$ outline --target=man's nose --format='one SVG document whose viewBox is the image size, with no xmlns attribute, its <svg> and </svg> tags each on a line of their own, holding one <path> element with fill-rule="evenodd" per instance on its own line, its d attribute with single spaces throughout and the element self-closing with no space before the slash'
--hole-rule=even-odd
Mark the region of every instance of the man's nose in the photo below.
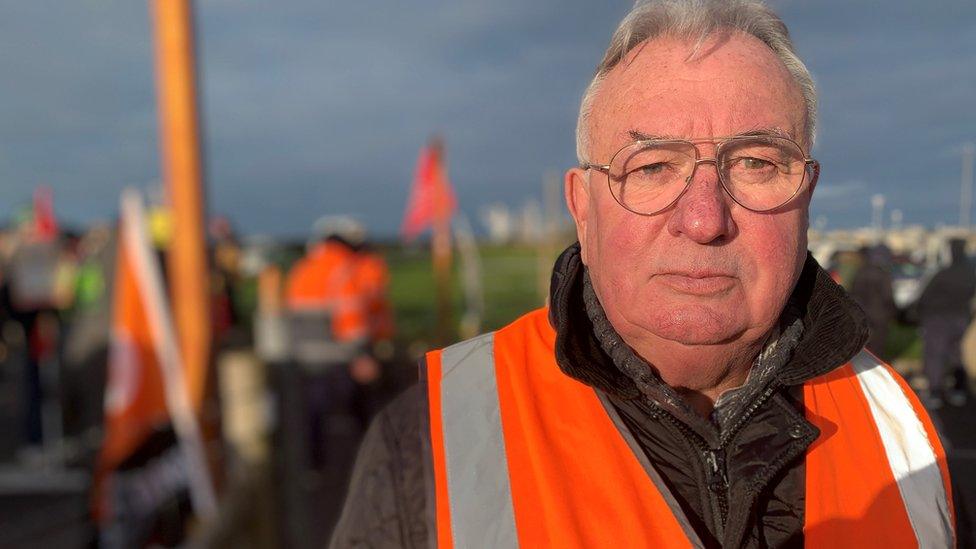
<svg viewBox="0 0 976 549">
<path fill-rule="evenodd" d="M 699 161 L 689 186 L 679 198 L 668 222 L 668 229 L 673 236 L 684 236 L 700 244 L 708 244 L 730 237 L 735 229 L 730 210 L 730 198 L 721 185 L 714 160 Z"/>
</svg>

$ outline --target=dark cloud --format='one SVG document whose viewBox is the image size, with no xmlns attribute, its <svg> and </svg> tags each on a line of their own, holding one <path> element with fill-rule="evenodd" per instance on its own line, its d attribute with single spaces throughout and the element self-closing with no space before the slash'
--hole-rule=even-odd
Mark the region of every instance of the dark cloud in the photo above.
<svg viewBox="0 0 976 549">
<path fill-rule="evenodd" d="M 295 4 L 269 19 L 269 6 L 234 11 L 218 6 L 201 10 L 207 80 L 207 103 L 215 202 L 219 207 L 225 194 L 261 196 L 271 194 L 287 213 L 265 221 L 272 230 L 299 231 L 322 212 L 351 211 L 366 217 L 379 232 L 396 231 L 418 149 L 432 132 L 442 132 L 447 140 L 452 176 L 461 202 L 472 215 L 480 203 L 500 200 L 516 205 L 528 194 L 537 194 L 543 170 L 566 165 L 573 160 L 572 131 L 577 100 L 622 7 L 615 12 L 581 2 L 482 2 L 419 2 L 405 11 L 387 2 L 366 2 L 324 10 L 316 3 Z M 240 28 L 260 29 L 242 45 Z M 233 191 L 218 182 L 232 180 L 241 182 Z M 241 150 L 258 151 L 242 164 Z M 294 200 L 289 191 L 301 191 L 302 200 Z M 280 182 L 279 188 L 269 189 L 268 182 Z"/>
<path fill-rule="evenodd" d="M 144 3 L 84 0 L 66 3 L 41 0 L 29 2 L 0 1 L 0 136 L 0 217 L 6 217 L 16 208 L 28 202 L 33 186 L 43 182 L 55 188 L 58 213 L 78 221 L 115 214 L 118 191 L 126 184 L 145 184 L 156 176 L 155 124 L 147 17 Z"/>
<path fill-rule="evenodd" d="M 815 153 L 824 166 L 821 190 L 852 180 L 863 181 L 862 192 L 852 193 L 845 203 L 814 199 L 813 214 L 827 216 L 831 227 L 847 227 L 867 224 L 870 219 L 870 197 L 877 192 L 886 195 L 889 208 L 902 209 L 906 223 L 947 224 L 957 222 L 961 161 L 950 152 L 963 142 L 976 139 L 976 110 L 968 106 L 976 92 L 976 4 L 967 0 L 946 0 L 926 6 L 905 0 L 889 2 L 829 0 L 815 3 L 791 2 L 783 6 L 783 14 L 792 30 L 798 48 L 816 77 L 821 99 L 820 142 Z"/>
<path fill-rule="evenodd" d="M 414 1 L 406 4 L 375 0 L 339 3 L 310 0 L 200 0 L 196 11 L 201 50 L 202 95 L 211 210 L 229 215 L 247 232 L 300 233 L 320 214 L 347 211 L 359 215 L 377 232 L 391 234 L 398 226 L 417 152 L 432 131 L 446 135 L 452 178 L 463 206 L 473 217 L 481 204 L 499 201 L 517 205 L 527 196 L 538 196 L 543 173 L 575 162 L 573 135 L 578 99 L 615 25 L 631 3 L 545 0 Z M 815 198 L 814 215 L 827 215 L 831 226 L 859 225 L 868 219 L 870 194 L 883 191 L 909 222 L 936 223 L 955 216 L 960 163 L 950 150 L 964 140 L 976 138 L 976 115 L 970 105 L 976 92 L 976 5 L 969 0 L 944 0 L 937 11 L 907 0 L 795 2 L 777 2 L 821 90 L 820 140 L 815 153 L 824 165 L 821 200 Z M 58 212 L 79 222 L 114 215 L 118 192 L 123 185 L 149 186 L 158 178 L 151 47 L 146 3 L 123 0 L 79 0 L 68 2 L 0 0 L 0 184 L 0 218 L 28 199 L 31 186 L 42 181 L 55 187 Z"/>
</svg>

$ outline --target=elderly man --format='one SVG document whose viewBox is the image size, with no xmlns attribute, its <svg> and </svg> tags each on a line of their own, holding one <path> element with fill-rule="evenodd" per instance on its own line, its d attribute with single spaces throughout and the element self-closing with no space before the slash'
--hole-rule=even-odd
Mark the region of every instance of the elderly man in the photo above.
<svg viewBox="0 0 976 549">
<path fill-rule="evenodd" d="M 344 514 L 333 539 L 334 545 L 477 547 L 626 547 L 952 546 L 954 534 L 945 457 L 928 416 L 896 374 L 861 349 L 868 335 L 863 314 L 806 252 L 808 208 L 820 168 L 811 157 L 816 100 L 810 75 L 793 50 L 784 24 L 758 0 L 641 1 L 621 23 L 583 99 L 577 132 L 580 164 L 565 175 L 565 194 L 580 240 L 556 261 L 548 308 L 532 312 L 499 331 L 427 355 L 419 387 L 401 397 L 375 425 L 363 447 Z"/>
</svg>

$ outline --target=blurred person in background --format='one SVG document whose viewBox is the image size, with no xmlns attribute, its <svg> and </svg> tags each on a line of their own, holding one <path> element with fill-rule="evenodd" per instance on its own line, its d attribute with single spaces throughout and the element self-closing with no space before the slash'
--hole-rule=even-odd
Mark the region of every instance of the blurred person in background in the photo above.
<svg viewBox="0 0 976 549">
<path fill-rule="evenodd" d="M 11 318 L 19 326 L 26 348 L 26 359 L 23 364 L 23 433 L 28 455 L 39 449 L 45 438 L 41 406 L 45 397 L 45 382 L 41 368 L 56 357 L 59 326 L 57 311 L 59 306 L 65 306 L 67 298 L 65 256 L 55 232 L 41 229 L 34 216 L 28 213 L 21 216 L 12 240 L 7 263 L 7 278 Z"/>
<path fill-rule="evenodd" d="M 357 253 L 357 270 L 356 279 L 365 303 L 368 327 L 368 335 L 370 354 L 380 364 L 388 366 L 394 355 L 394 345 L 395 325 L 392 307 L 389 298 L 389 285 L 390 277 L 389 268 L 383 256 L 365 236 L 364 230 L 360 242 L 355 245 Z M 377 374 L 358 377 L 353 405 L 359 420 L 364 429 L 378 409 L 382 400 L 379 390 Z"/>
<path fill-rule="evenodd" d="M 0 227 L 0 388 L 9 383 L 14 383 L 15 373 L 12 367 L 13 353 L 16 342 L 11 340 L 15 337 L 13 333 L 15 324 L 13 320 L 13 308 L 9 282 L 8 266 L 12 243 L 11 233 L 7 227 Z M 10 440 L 7 444 L 8 451 L 16 447 L 18 441 Z"/>
<path fill-rule="evenodd" d="M 107 372 L 109 330 L 111 319 L 111 298 L 109 290 L 113 275 L 115 248 L 113 231 L 108 225 L 96 224 L 83 235 L 78 245 L 77 256 L 77 265 L 71 306 L 67 313 L 68 328 L 65 335 L 64 354 L 64 379 L 63 388 L 65 431 L 67 435 L 81 435 L 102 424 L 103 412 L 103 397 Z"/>
<path fill-rule="evenodd" d="M 564 174 L 565 197 L 580 240 L 562 253 L 554 267 L 548 304 L 497 331 L 428 354 L 421 368 L 421 381 L 377 416 L 361 447 L 343 515 L 332 539 L 333 547 L 517 547 L 830 547 L 953 546 L 955 536 L 944 456 L 931 421 L 894 372 L 863 349 L 869 331 L 862 311 L 807 252 L 808 210 L 820 170 L 811 155 L 817 98 L 810 75 L 795 53 L 784 23 L 759 0 L 651 0 L 638 2 L 618 28 L 581 104 L 577 134 L 578 165 Z"/>
<path fill-rule="evenodd" d="M 12 306 L 9 282 L 8 265 L 13 245 L 13 238 L 7 226 L 0 229 L 0 352 L 5 361 L 9 352 L 9 343 L 5 339 L 7 322 L 11 319 L 12 311 Z"/>
<path fill-rule="evenodd" d="M 364 240 L 357 248 L 359 266 L 357 272 L 357 277 L 367 303 L 367 312 L 369 320 L 369 338 L 374 349 L 374 353 L 388 359 L 392 351 L 392 343 L 395 332 L 395 325 L 393 313 L 388 294 L 390 277 L 389 268 L 382 254 L 368 241 Z"/>
<path fill-rule="evenodd" d="M 862 264 L 864 258 L 862 254 L 856 251 L 850 250 L 839 250 L 833 253 L 827 268 L 833 280 L 849 291 L 855 277 Z"/>
<path fill-rule="evenodd" d="M 285 282 L 285 304 L 287 312 L 291 354 L 301 373 L 310 464 L 314 470 L 322 469 L 325 463 L 327 433 L 336 416 L 355 416 L 352 406 L 355 383 L 369 383 L 379 375 L 379 366 L 369 353 L 370 330 L 367 299 L 357 279 L 359 260 L 354 244 L 362 230 L 356 222 L 344 217 L 325 217 L 316 222 L 313 232 L 316 236 L 309 245 L 307 254 L 292 267 Z"/>
<path fill-rule="evenodd" d="M 870 333 L 866 348 L 883 360 L 889 360 L 885 350 L 890 324 L 896 319 L 898 312 L 894 298 L 891 271 L 891 252 L 885 245 L 879 244 L 872 247 L 865 247 L 860 250 L 861 266 L 856 272 L 851 283 L 849 291 L 854 300 L 861 306 L 867 317 Z"/>
<path fill-rule="evenodd" d="M 952 405 L 964 405 L 968 394 L 968 384 L 962 362 L 961 347 L 963 336 L 972 319 L 973 298 L 976 293 L 976 270 L 966 254 L 966 242 L 961 239 L 952 239 L 948 243 L 951 257 L 950 264 L 936 273 L 930 280 L 917 301 L 917 312 L 923 339 L 923 366 L 929 389 L 923 395 L 926 404 L 932 408 L 941 408 L 947 397 Z M 946 391 L 946 374 L 953 375 L 953 389 Z"/>
<path fill-rule="evenodd" d="M 211 242 L 212 262 L 212 289 L 213 302 L 212 313 L 215 339 L 220 345 L 239 344 L 250 339 L 250 311 L 245 311 L 240 299 L 244 282 L 241 270 L 242 249 L 230 221 L 224 216 L 215 216 L 209 224 L 209 234 Z"/>
</svg>

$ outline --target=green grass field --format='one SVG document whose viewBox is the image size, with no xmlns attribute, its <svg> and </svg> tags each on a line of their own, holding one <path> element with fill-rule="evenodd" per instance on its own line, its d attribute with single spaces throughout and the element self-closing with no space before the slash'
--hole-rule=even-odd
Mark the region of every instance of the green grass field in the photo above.
<svg viewBox="0 0 976 549">
<path fill-rule="evenodd" d="M 518 246 L 480 246 L 479 250 L 485 308 L 480 331 L 489 331 L 502 327 L 524 313 L 543 304 L 543 298 L 539 290 L 540 253 L 534 248 Z M 398 340 L 405 343 L 417 341 L 432 343 L 436 335 L 435 300 L 435 288 L 429 250 L 414 248 L 387 249 L 385 255 L 391 271 L 390 296 L 396 316 Z M 464 300 L 459 273 L 458 259 L 455 255 L 455 268 L 452 286 L 455 327 L 464 309 Z M 546 277 L 554 260 L 554 256 L 545 263 Z M 457 339 L 458 333 L 453 333 L 451 339 Z"/>
</svg>

